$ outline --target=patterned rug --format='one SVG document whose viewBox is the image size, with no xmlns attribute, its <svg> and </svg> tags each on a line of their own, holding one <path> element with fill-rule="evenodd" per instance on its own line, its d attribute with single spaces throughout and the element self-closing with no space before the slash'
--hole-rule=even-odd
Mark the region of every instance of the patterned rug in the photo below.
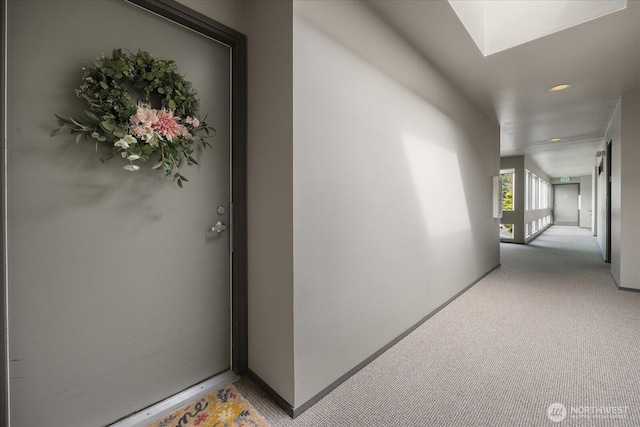
<svg viewBox="0 0 640 427">
<path fill-rule="evenodd" d="M 146 426 L 149 427 L 269 427 L 268 423 L 258 414 L 254 408 L 237 390 L 233 385 L 228 384 L 213 392 L 177 410 Z"/>
</svg>

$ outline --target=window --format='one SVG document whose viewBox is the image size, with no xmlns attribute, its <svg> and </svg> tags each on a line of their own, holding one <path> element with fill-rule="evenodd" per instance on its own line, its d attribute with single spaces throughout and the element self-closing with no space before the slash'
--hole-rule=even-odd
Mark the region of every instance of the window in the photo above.
<svg viewBox="0 0 640 427">
<path fill-rule="evenodd" d="M 545 181 L 528 170 L 526 170 L 525 179 L 525 210 L 536 210 L 549 208 L 550 204 L 550 184 Z"/>
<path fill-rule="evenodd" d="M 514 224 L 500 224 L 500 238 L 503 239 L 513 239 L 514 237 Z"/>
<path fill-rule="evenodd" d="M 505 170 L 501 170 L 502 189 L 503 211 L 514 211 L 514 193 L 515 171 L 514 169 L 507 169 Z"/>
</svg>

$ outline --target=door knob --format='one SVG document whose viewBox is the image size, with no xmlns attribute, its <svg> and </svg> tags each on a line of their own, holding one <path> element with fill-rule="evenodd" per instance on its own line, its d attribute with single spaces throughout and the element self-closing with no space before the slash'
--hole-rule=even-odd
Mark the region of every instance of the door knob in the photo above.
<svg viewBox="0 0 640 427">
<path fill-rule="evenodd" d="M 220 233 L 226 230 L 227 227 L 226 226 L 223 222 L 219 221 L 211 228 L 211 231 L 215 232 Z"/>
</svg>

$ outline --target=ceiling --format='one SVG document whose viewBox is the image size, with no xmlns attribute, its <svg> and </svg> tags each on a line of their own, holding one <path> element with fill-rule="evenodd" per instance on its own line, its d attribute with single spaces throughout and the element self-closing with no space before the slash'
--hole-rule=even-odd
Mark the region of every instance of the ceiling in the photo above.
<svg viewBox="0 0 640 427">
<path fill-rule="evenodd" d="M 403 37 L 483 111 L 501 126 L 501 156 L 526 155 L 551 177 L 590 175 L 595 164 L 595 153 L 601 148 L 607 128 L 620 97 L 624 93 L 640 91 L 640 0 L 629 0 L 627 8 L 484 57 L 447 0 L 366 0 L 370 7 Z M 568 90 L 552 93 L 547 89 L 562 83 L 572 84 Z M 553 138 L 561 138 L 560 142 L 549 142 Z"/>
</svg>

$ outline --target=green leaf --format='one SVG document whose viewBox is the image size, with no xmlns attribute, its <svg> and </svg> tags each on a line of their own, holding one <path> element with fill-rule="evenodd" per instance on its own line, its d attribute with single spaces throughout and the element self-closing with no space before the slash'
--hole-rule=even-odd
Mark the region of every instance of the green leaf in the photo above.
<svg viewBox="0 0 640 427">
<path fill-rule="evenodd" d="M 180 188 L 183 188 L 183 185 L 181 180 L 179 179 L 178 178 L 177 183 Z"/>
<path fill-rule="evenodd" d="M 103 89 L 108 89 L 108 85 L 103 81 L 102 82 L 101 80 L 100 85 Z"/>
<path fill-rule="evenodd" d="M 113 132 L 115 126 L 113 122 L 109 121 L 102 121 L 100 124 L 101 128 L 108 132 Z"/>
<path fill-rule="evenodd" d="M 115 137 L 120 138 L 124 138 L 125 134 L 125 132 L 123 128 L 117 127 L 112 132 Z"/>
<path fill-rule="evenodd" d="M 146 155 L 148 155 L 152 153 L 153 152 L 153 148 L 149 145 L 144 145 L 142 148 L 142 152 Z"/>
<path fill-rule="evenodd" d="M 95 114 L 89 111 L 85 111 L 85 114 L 88 118 L 97 122 L 101 121 L 100 120 Z"/>
<path fill-rule="evenodd" d="M 57 120 L 58 126 L 63 127 L 63 126 L 72 124 L 72 122 L 57 115 L 54 116 L 58 119 Z"/>
<path fill-rule="evenodd" d="M 50 137 L 51 137 L 55 136 L 59 134 L 61 130 L 62 129 L 58 128 L 53 130 L 50 132 Z"/>
<path fill-rule="evenodd" d="M 76 144 L 78 144 L 83 136 L 84 136 L 84 133 L 79 133 L 76 137 Z"/>
<path fill-rule="evenodd" d="M 175 110 L 176 106 L 176 102 L 172 99 L 170 101 L 169 99 L 168 106 L 170 110 Z"/>
</svg>

